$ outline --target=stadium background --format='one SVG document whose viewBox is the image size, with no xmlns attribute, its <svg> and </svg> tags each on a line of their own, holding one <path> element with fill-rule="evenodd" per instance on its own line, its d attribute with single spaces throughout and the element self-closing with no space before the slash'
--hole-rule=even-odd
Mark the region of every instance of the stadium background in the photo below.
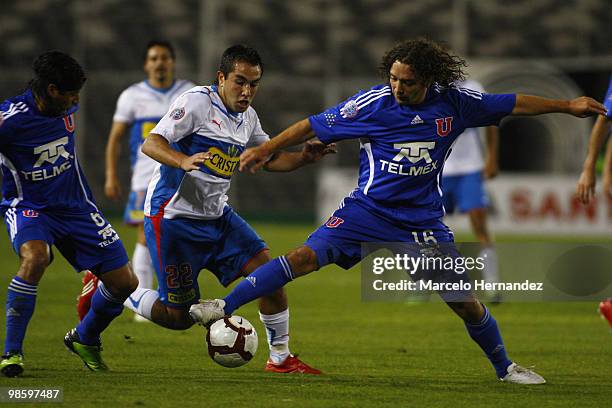
<svg viewBox="0 0 612 408">
<path fill-rule="evenodd" d="M 222 50 L 233 43 L 244 42 L 257 47 L 265 62 L 264 81 L 254 104 L 265 128 L 272 136 L 296 120 L 320 110 L 380 81 L 376 69 L 382 53 L 398 40 L 422 35 L 444 42 L 469 60 L 471 73 L 493 92 L 521 90 L 542 95 L 564 97 L 586 94 L 602 99 L 612 67 L 612 11 L 607 0 L 520 0 L 516 1 L 434 0 L 303 1 L 255 0 L 228 2 L 217 0 L 129 1 L 113 0 L 81 1 L 55 0 L 2 1 L 0 36 L 2 40 L 0 93 L 4 98 L 21 90 L 30 78 L 29 66 L 36 55 L 47 49 L 60 49 L 69 52 L 85 65 L 89 79 L 84 89 L 78 122 L 81 161 L 99 203 L 109 215 L 120 213 L 123 204 L 106 201 L 103 194 L 104 177 L 103 152 L 118 94 L 130 84 L 143 79 L 142 50 L 149 38 L 169 39 L 177 49 L 177 75 L 205 85 L 211 82 Z M 585 152 L 591 120 L 549 117 L 505 120 L 501 129 L 500 161 L 502 173 L 516 172 L 569 174 L 576 178 Z M 319 174 L 357 165 L 358 142 L 343 142 L 338 155 L 319 166 L 312 166 L 291 174 L 238 175 L 233 182 L 231 202 L 245 216 L 257 219 L 314 221 L 318 214 L 314 194 Z M 128 148 L 124 144 L 121 171 L 127 190 L 129 181 Z"/>
<path fill-rule="evenodd" d="M 69 52 L 85 65 L 89 79 L 83 92 L 78 124 L 80 157 L 90 183 L 105 214 L 119 216 L 123 206 L 104 199 L 103 152 L 118 94 L 131 83 L 142 80 L 142 48 L 151 37 L 169 39 L 178 50 L 177 75 L 206 85 L 212 80 L 221 51 L 231 44 L 244 41 L 259 48 L 267 68 L 255 106 L 266 129 L 273 135 L 295 120 L 322 109 L 379 81 L 376 70 L 381 54 L 400 38 L 425 36 L 444 41 L 470 61 L 472 74 L 494 91 L 519 89 L 544 95 L 569 96 L 582 93 L 602 99 L 612 67 L 612 10 L 608 0 L 516 0 L 511 2 L 486 0 L 246 1 L 26 0 L 0 2 L 0 95 L 4 98 L 18 93 L 29 81 L 31 60 L 42 51 L 55 48 Z M 124 313 L 104 334 L 105 359 L 114 371 L 103 377 L 88 372 L 63 349 L 62 335 L 77 322 L 74 301 L 82 286 L 62 257 L 57 255 L 40 284 L 36 310 L 25 341 L 26 371 L 21 379 L 0 378 L 1 387 L 63 387 L 65 406 L 194 406 L 391 407 L 404 406 L 469 407 L 481 406 L 568 407 L 600 407 L 610 405 L 611 345 L 607 324 L 596 316 L 596 302 L 503 303 L 494 310 L 512 357 L 526 366 L 534 363 L 550 384 L 528 389 L 495 382 L 488 362 L 466 336 L 464 326 L 441 303 L 363 302 L 358 266 L 347 272 L 331 265 L 313 276 L 288 285 L 291 308 L 291 350 L 326 373 L 325 377 L 271 376 L 261 370 L 267 358 L 262 328 L 254 302 L 240 309 L 240 313 L 256 325 L 261 339 L 255 360 L 238 371 L 219 368 L 205 354 L 202 328 L 176 332 L 133 322 L 131 313 Z M 332 190 L 338 190 L 343 174 L 355 174 L 358 144 L 342 142 L 338 156 L 291 174 L 236 175 L 231 203 L 250 221 L 261 219 L 253 224 L 277 256 L 300 244 L 311 230 L 321 204 L 338 200 L 320 196 L 325 174 L 333 176 Z M 593 120 L 519 118 L 506 120 L 501 127 L 501 179 L 535 189 L 576 181 Z M 6 288 L 18 264 L 5 233 L 1 233 L 0 246 L 6 255 L 0 259 L 0 303 L 5 303 Z M 539 237 L 497 234 L 499 244 L 532 242 L 585 242 L 583 238 L 557 236 L 557 232 Z M 227 293 L 209 273 L 202 273 L 198 283 L 207 297 L 220 297 Z M 135 241 L 135 232 L 115 217 L 112 221 L 130 253 Z M 122 169 L 125 190 L 129 187 L 127 146 L 123 148 Z M 588 242 L 608 240 L 608 236 L 589 237 Z M 528 175 L 541 178 L 534 185 Z"/>
</svg>

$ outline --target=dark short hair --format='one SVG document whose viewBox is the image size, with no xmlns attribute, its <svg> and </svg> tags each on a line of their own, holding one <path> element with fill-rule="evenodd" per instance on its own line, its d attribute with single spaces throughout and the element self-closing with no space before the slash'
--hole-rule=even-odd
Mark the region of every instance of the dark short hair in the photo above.
<svg viewBox="0 0 612 408">
<path fill-rule="evenodd" d="M 148 51 L 153 47 L 158 46 L 162 47 L 167 48 L 170 53 L 172 59 L 176 61 L 176 57 L 174 48 L 170 42 L 164 40 L 160 40 L 154 39 L 148 42 L 145 48 L 143 55 L 143 61 L 147 61 Z"/>
<path fill-rule="evenodd" d="M 232 71 L 233 73 L 235 63 L 240 62 L 245 62 L 254 66 L 259 66 L 263 76 L 264 68 L 260 55 L 255 49 L 249 46 L 241 44 L 235 45 L 228 48 L 223 52 L 219 66 L 218 71 L 222 72 L 226 78 Z M 214 83 L 218 85 L 218 80 L 215 79 Z"/>
<path fill-rule="evenodd" d="M 60 92 L 76 91 L 81 89 L 86 80 L 84 71 L 80 64 L 73 58 L 67 54 L 56 50 L 43 53 L 33 61 L 32 68 L 34 72 L 34 78 L 30 81 L 30 86 L 35 93 L 43 97 L 47 96 L 47 88 L 49 84 L 54 84 Z"/>
<path fill-rule="evenodd" d="M 397 44 L 383 56 L 382 61 L 379 67 L 379 71 L 384 79 L 389 80 L 391 66 L 397 61 L 401 63 L 410 65 L 415 73 L 416 79 L 428 84 L 437 83 L 442 86 L 447 86 L 455 82 L 460 81 L 465 79 L 465 73 L 462 68 L 468 64 L 461 58 L 452 54 L 446 50 L 439 44 L 431 40 L 423 38 L 404 41 Z"/>
</svg>

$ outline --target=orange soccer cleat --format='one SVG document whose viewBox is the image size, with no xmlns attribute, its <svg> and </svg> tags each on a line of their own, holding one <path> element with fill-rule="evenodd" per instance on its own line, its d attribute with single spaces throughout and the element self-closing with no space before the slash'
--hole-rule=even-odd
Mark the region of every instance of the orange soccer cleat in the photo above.
<svg viewBox="0 0 612 408">
<path fill-rule="evenodd" d="M 292 373 L 309 374 L 318 375 L 323 373 L 315 368 L 311 367 L 302 361 L 296 356 L 290 354 L 281 364 L 276 364 L 269 360 L 268 361 L 265 368 L 265 371 L 280 373 Z"/>
<path fill-rule="evenodd" d="M 77 299 L 77 313 L 80 321 L 82 320 L 89 310 L 91 305 L 91 299 L 97 288 L 99 280 L 92 272 L 88 270 L 84 274 L 82 281 L 83 285 L 82 291 L 80 295 Z"/>
<path fill-rule="evenodd" d="M 601 301 L 599 305 L 599 312 L 601 315 L 603 319 L 607 320 L 611 327 L 612 329 L 612 298 L 608 298 L 608 299 Z"/>
</svg>

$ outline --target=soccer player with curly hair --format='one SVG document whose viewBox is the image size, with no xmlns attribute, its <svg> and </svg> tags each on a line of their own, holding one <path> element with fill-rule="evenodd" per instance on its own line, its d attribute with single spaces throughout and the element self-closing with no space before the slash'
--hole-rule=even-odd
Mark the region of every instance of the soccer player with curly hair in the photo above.
<svg viewBox="0 0 612 408">
<path fill-rule="evenodd" d="M 496 125 L 504 117 L 510 115 L 534 115 L 557 112 L 582 117 L 605 113 L 605 107 L 591 98 L 583 97 L 572 100 L 556 100 L 520 94 L 487 94 L 454 86 L 455 82 L 462 80 L 464 61 L 432 41 L 417 39 L 399 43 L 384 55 L 380 69 L 386 83 L 358 93 L 347 100 L 321 113 L 299 121 L 268 142 L 245 151 L 241 156 L 240 169 L 254 172 L 263 166 L 270 155 L 283 148 L 299 144 L 317 136 L 324 144 L 349 139 L 359 139 L 361 144 L 359 180 L 357 188 L 345 199 L 329 220 L 310 235 L 304 245 L 260 267 L 223 299 L 208 300 L 191 307 L 191 313 L 204 325 L 231 313 L 243 304 L 278 289 L 294 279 L 333 263 L 348 269 L 362 260 L 361 244 L 365 242 L 386 242 L 391 236 L 396 241 L 407 243 L 435 242 L 453 248 L 453 234 L 442 221 L 444 211 L 439 181 L 444 162 L 455 139 L 467 128 Z M 486 307 L 471 293 L 460 293 L 460 299 L 441 296 L 463 321 L 470 336 L 481 348 L 492 364 L 499 379 L 508 383 L 539 384 L 546 382 L 541 376 L 509 360 L 497 323 Z M 417 114 L 422 120 L 411 125 Z"/>
</svg>

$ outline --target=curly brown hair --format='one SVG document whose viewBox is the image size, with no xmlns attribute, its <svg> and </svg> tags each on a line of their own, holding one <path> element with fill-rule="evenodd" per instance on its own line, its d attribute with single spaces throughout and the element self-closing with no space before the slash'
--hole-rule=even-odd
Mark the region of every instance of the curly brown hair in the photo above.
<svg viewBox="0 0 612 408">
<path fill-rule="evenodd" d="M 416 79 L 424 83 L 429 84 L 437 83 L 442 86 L 447 86 L 455 82 L 465 80 L 465 74 L 463 67 L 467 66 L 464 59 L 450 53 L 437 43 L 431 40 L 423 38 L 403 41 L 397 44 L 383 56 L 382 61 L 379 67 L 379 71 L 383 78 L 388 81 L 390 73 L 391 66 L 397 61 L 411 66 L 415 73 Z"/>
</svg>

